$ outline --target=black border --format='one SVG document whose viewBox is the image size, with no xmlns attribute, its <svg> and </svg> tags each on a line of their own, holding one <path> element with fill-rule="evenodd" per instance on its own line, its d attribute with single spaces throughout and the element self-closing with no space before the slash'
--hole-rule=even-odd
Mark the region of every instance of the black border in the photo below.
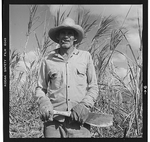
<svg viewBox="0 0 150 142">
<path fill-rule="evenodd" d="M 3 0 L 2 2 L 6 4 L 88 4 L 86 5 L 91 4 L 145 4 L 143 3 L 147 4 L 146 3 L 148 4 L 148 0 L 120 0 L 122 1 L 116 0 L 106 0 L 108 1 L 100 0 L 102 1 L 98 0 L 88 1 L 84 0 L 76 1 L 65 0 L 61 0 L 61 3 L 60 0 L 50 0 L 52 1 L 44 0 L 40 1 L 40 0 L 39 1 L 31 0 L 21 0 L 23 1 L 17 0 Z"/>
<path fill-rule="evenodd" d="M 3 68 L 2 66 L 3 72 L 3 128 L 4 132 L 3 136 L 5 140 L 9 137 L 9 118 L 8 120 L 9 116 L 9 17 L 8 19 L 9 15 L 9 5 L 4 5 L 4 4 L 3 2 L 2 13 L 2 45 L 3 43 L 2 48 L 3 46 L 2 51 L 2 58 L 3 62 L 2 60 Z M 5 69 L 6 67 L 6 71 Z"/>
<path fill-rule="evenodd" d="M 113 141 L 117 142 L 117 141 L 121 142 L 124 141 L 131 142 L 129 141 L 135 142 L 133 141 L 140 142 L 146 142 L 149 140 L 147 139 L 148 133 L 148 95 L 148 90 L 146 87 L 146 94 L 143 88 L 143 92 L 143 120 L 143 138 L 105 138 L 81 139 L 77 138 L 73 139 L 51 139 L 31 138 L 9 138 L 9 5 L 12 4 L 60 4 L 60 0 L 51 1 L 45 0 L 39 1 L 31 0 L 25 1 L 17 0 L 13 0 L 7 1 L 9 0 L 3 0 L 2 3 L 2 59 L 3 79 L 3 128 L 4 132 L 3 134 L 4 138 L 4 142 L 15 141 L 13 142 L 28 141 L 34 141 L 39 142 L 37 141 L 43 142 L 41 141 L 48 142 L 65 141 L 84 141 L 82 140 L 91 141 Z M 61 0 L 61 4 L 112 4 L 142 4 L 143 6 L 143 87 L 148 85 L 148 79 L 147 81 L 148 75 L 148 0 L 120 0 L 120 2 L 116 0 L 106 0 L 108 1 L 95 0 L 87 3 L 87 1 L 80 1 L 80 3 L 76 3 L 75 1 L 70 2 L 72 1 L 67 2 L 66 0 Z"/>
</svg>

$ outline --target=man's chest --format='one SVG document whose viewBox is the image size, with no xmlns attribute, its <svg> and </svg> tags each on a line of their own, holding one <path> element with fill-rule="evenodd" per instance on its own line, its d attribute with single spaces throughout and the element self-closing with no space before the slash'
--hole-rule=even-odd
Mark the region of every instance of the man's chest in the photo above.
<svg viewBox="0 0 150 142">
<path fill-rule="evenodd" d="M 53 74 L 58 72 L 67 73 L 73 73 L 80 72 L 84 74 L 86 73 L 87 65 L 87 61 L 85 59 L 81 58 L 72 58 L 66 61 L 63 61 L 49 60 L 46 61 L 46 65 L 48 74 Z"/>
</svg>

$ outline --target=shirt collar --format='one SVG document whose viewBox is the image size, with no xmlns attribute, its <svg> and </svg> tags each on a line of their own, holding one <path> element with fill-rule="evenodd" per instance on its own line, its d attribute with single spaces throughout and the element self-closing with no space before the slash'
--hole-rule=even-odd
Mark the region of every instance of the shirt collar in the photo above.
<svg viewBox="0 0 150 142">
<path fill-rule="evenodd" d="M 78 55 L 79 51 L 79 50 L 75 48 L 72 54 L 77 55 Z"/>
<path fill-rule="evenodd" d="M 59 49 L 61 48 L 58 48 L 54 50 L 51 52 L 53 54 L 52 58 L 55 60 L 63 61 L 64 59 L 59 53 Z M 70 57 L 72 57 L 72 55 L 78 55 L 79 54 L 79 50 L 75 48 L 73 52 L 71 53 Z"/>
<path fill-rule="evenodd" d="M 54 54 L 56 55 L 54 56 L 60 56 L 59 51 L 60 48 L 56 49 Z M 77 55 L 78 55 L 79 51 L 79 50 L 75 48 L 73 52 L 72 53 L 72 54 Z"/>
</svg>

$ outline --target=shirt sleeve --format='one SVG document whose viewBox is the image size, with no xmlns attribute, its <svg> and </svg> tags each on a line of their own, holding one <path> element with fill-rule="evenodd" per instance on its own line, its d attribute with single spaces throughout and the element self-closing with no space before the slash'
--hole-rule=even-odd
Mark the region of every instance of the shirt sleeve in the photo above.
<svg viewBox="0 0 150 142">
<path fill-rule="evenodd" d="M 84 102 L 86 106 L 91 107 L 93 107 L 96 100 L 98 96 L 98 88 L 96 74 L 95 69 L 92 58 L 90 53 L 88 51 L 89 55 L 88 57 L 87 72 L 87 82 L 88 84 L 87 93 L 83 100 L 81 101 Z"/>
<path fill-rule="evenodd" d="M 46 62 L 44 59 L 41 63 L 40 69 L 38 75 L 38 81 L 37 81 L 36 94 L 35 92 L 37 99 L 41 99 L 39 98 L 44 97 L 47 92 L 48 80 L 48 74 L 46 66 Z"/>
</svg>

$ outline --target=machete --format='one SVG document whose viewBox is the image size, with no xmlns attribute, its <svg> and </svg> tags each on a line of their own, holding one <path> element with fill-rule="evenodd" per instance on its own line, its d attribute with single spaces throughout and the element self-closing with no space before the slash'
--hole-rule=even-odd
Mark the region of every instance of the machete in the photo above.
<svg viewBox="0 0 150 142">
<path fill-rule="evenodd" d="M 101 127 L 108 127 L 112 125 L 113 125 L 113 116 L 109 114 L 106 114 L 91 112 L 90 111 L 88 117 L 84 123 L 86 123 L 92 126 Z M 61 115 L 65 116 L 70 117 L 71 111 L 58 111 L 54 110 L 54 115 Z"/>
</svg>

